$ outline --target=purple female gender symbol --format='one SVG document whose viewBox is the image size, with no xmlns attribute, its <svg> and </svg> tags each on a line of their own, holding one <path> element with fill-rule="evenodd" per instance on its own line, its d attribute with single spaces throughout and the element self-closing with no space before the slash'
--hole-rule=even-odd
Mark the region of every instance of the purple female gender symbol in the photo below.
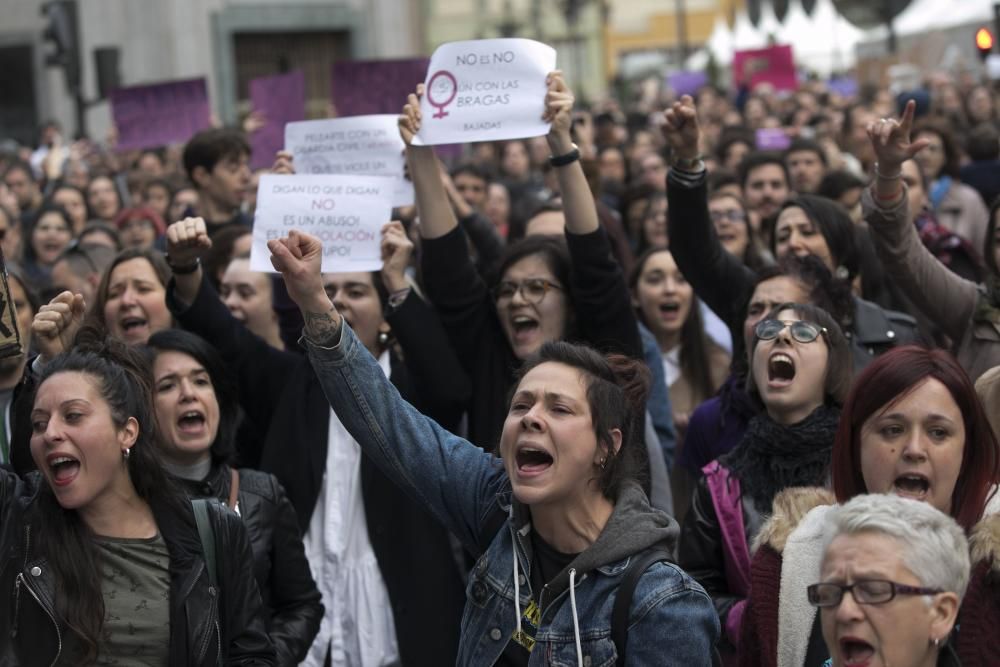
<svg viewBox="0 0 1000 667">
<path fill-rule="evenodd" d="M 427 91 L 427 97 L 430 104 L 439 110 L 431 117 L 436 118 L 442 118 L 450 114 L 444 110 L 444 107 L 451 103 L 457 95 L 457 82 L 454 76 L 449 72 L 444 70 L 440 70 L 433 75 L 428 82 Z"/>
</svg>

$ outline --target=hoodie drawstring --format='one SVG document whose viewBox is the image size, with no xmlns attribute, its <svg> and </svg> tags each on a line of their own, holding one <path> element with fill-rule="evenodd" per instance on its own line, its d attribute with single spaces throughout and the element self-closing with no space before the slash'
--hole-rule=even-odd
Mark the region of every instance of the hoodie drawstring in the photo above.
<svg viewBox="0 0 1000 667">
<path fill-rule="evenodd" d="M 574 628 L 575 645 L 577 654 L 578 663 L 578 667 L 583 667 L 583 660 L 579 626 L 575 596 L 575 585 L 576 569 L 572 568 L 569 572 L 569 589 Z"/>
<path fill-rule="evenodd" d="M 512 539 L 513 570 L 514 590 L 514 600 L 516 617 L 517 635 L 520 636 L 522 628 L 521 627 L 521 615 L 519 607 L 519 578 L 518 557 L 516 549 L 516 541 Z"/>
</svg>

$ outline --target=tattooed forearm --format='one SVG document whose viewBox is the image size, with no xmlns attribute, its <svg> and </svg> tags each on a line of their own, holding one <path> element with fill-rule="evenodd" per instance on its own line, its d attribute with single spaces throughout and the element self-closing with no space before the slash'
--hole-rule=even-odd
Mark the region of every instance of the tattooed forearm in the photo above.
<svg viewBox="0 0 1000 667">
<path fill-rule="evenodd" d="M 320 346 L 332 346 L 338 341 L 342 318 L 332 306 L 329 310 L 322 312 L 303 311 L 304 322 L 306 334 L 310 341 Z"/>
</svg>

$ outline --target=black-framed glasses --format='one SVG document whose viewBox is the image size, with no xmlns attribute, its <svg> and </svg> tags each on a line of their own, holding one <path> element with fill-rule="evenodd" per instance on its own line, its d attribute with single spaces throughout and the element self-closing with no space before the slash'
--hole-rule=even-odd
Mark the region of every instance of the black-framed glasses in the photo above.
<svg viewBox="0 0 1000 667">
<path fill-rule="evenodd" d="M 529 278 L 519 282 L 509 281 L 502 281 L 495 286 L 492 291 L 494 298 L 497 302 L 511 300 L 519 290 L 525 300 L 536 305 L 542 301 L 550 290 L 563 290 L 561 286 L 543 278 Z"/>
<path fill-rule="evenodd" d="M 746 213 L 739 209 L 733 209 L 729 210 L 710 211 L 710 218 L 713 223 L 716 223 L 724 221 L 734 222 L 742 222 L 746 220 Z"/>
<path fill-rule="evenodd" d="M 910 586 L 887 580 L 861 580 L 849 585 L 832 583 L 821 583 L 813 584 L 807 587 L 807 596 L 810 604 L 819 608 L 839 606 L 846 591 L 850 591 L 858 604 L 871 605 L 876 605 L 888 603 L 898 595 L 932 595 L 942 593 L 940 589 Z"/>
<path fill-rule="evenodd" d="M 821 327 L 807 321 L 799 320 L 791 322 L 785 322 L 774 319 L 764 319 L 755 326 L 755 336 L 760 340 L 773 340 L 787 327 L 790 331 L 792 338 L 801 343 L 811 343 L 821 335 L 827 335 L 828 331 L 825 327 Z"/>
</svg>

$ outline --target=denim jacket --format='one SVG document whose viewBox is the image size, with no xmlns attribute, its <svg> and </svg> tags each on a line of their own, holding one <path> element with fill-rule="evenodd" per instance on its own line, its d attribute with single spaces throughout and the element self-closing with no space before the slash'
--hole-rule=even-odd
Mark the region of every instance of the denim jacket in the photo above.
<svg viewBox="0 0 1000 667">
<path fill-rule="evenodd" d="M 458 661 L 463 666 L 487 666 L 495 664 L 517 627 L 517 623 L 532 597 L 542 610 L 529 665 L 614 665 L 617 656 L 611 637 L 611 612 L 616 591 L 632 557 L 655 545 L 672 552 L 678 531 L 676 521 L 651 507 L 638 484 L 626 483 L 618 497 L 611 517 L 598 539 L 540 592 L 531 592 L 530 511 L 512 498 L 511 484 L 499 459 L 447 431 L 404 401 L 348 326 L 343 323 L 339 343 L 327 349 L 305 341 L 308 354 L 334 411 L 364 451 L 385 473 L 423 505 L 479 557 L 469 579 Z M 706 592 L 676 565 L 659 562 L 651 566 L 638 581 L 629 615 L 627 653 L 629 665 L 711 666 L 713 649 L 719 634 L 719 619 Z M 497 531 L 497 513 L 508 518 Z M 576 638 L 580 640 L 581 654 L 577 654 Z M 515 606 L 515 588 L 520 592 Z"/>
</svg>

